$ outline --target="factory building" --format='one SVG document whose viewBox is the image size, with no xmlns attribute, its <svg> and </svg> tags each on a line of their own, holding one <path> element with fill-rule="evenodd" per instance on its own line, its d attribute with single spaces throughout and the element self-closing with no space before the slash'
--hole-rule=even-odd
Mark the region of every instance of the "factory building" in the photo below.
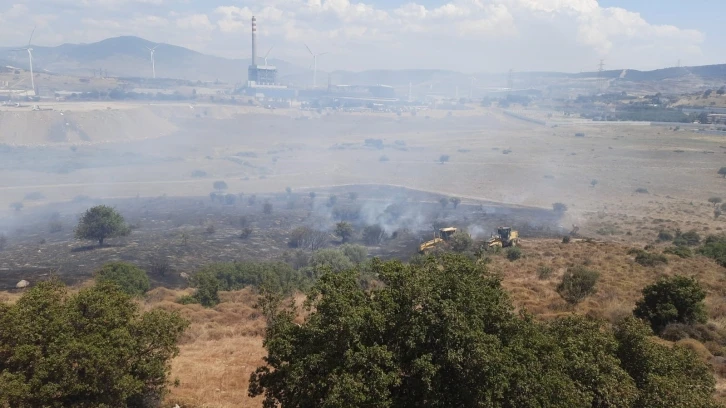
<svg viewBox="0 0 726 408">
<path fill-rule="evenodd" d="M 277 85 L 277 67 L 270 65 L 257 65 L 257 53 L 256 34 L 257 30 L 256 19 L 253 15 L 251 22 L 252 38 L 251 65 L 248 68 L 248 87 L 254 87 L 262 85 Z"/>
</svg>

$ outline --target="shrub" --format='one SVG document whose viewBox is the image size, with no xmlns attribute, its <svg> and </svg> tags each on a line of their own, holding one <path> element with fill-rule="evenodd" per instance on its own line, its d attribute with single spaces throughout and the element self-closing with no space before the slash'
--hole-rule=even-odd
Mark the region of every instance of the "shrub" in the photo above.
<svg viewBox="0 0 726 408">
<path fill-rule="evenodd" d="M 658 235 L 658 241 L 664 242 L 668 242 L 673 240 L 674 238 L 673 234 L 670 232 L 665 230 L 661 230 Z"/>
<path fill-rule="evenodd" d="M 305 288 L 307 284 L 307 279 L 290 265 L 284 262 L 236 262 L 232 263 L 217 263 L 204 266 L 192 279 L 191 285 L 196 288 L 200 285 L 198 276 L 203 276 L 206 280 L 206 274 L 216 279 L 218 290 L 230 291 L 243 289 L 248 286 L 263 288 L 273 292 L 287 295 L 293 291 Z"/>
<path fill-rule="evenodd" d="M 257 201 L 256 195 L 254 194 L 253 194 L 248 197 L 248 205 L 255 205 Z"/>
<path fill-rule="evenodd" d="M 221 181 L 215 181 L 213 184 L 213 188 L 218 191 L 225 190 L 228 188 L 227 182 L 219 180 Z"/>
<path fill-rule="evenodd" d="M 655 332 L 660 333 L 669 323 L 682 323 L 686 324 L 705 323 L 707 317 L 703 301 L 706 294 L 697 281 L 693 278 L 676 275 L 671 277 L 661 278 L 655 283 L 646 287 L 642 291 L 643 298 L 636 302 L 636 307 L 633 312 L 635 316 L 647 321 Z"/>
<path fill-rule="evenodd" d="M 508 260 L 513 261 L 520 259 L 522 256 L 522 252 L 520 248 L 518 247 L 512 247 L 507 249 L 507 253 L 506 255 Z"/>
<path fill-rule="evenodd" d="M 232 194 L 226 194 L 228 195 L 224 196 L 224 201 L 226 205 L 234 205 L 236 201 L 237 197 L 236 195 Z"/>
<path fill-rule="evenodd" d="M 273 207 L 273 206 L 271 203 L 267 202 L 265 202 L 263 206 L 263 213 L 268 215 L 272 213 Z"/>
<path fill-rule="evenodd" d="M 184 305 L 194 304 L 198 304 L 199 303 L 197 299 L 193 296 L 189 295 L 182 295 L 176 299 L 176 303 Z"/>
<path fill-rule="evenodd" d="M 252 228 L 248 227 L 245 228 L 244 227 L 240 233 L 239 238 L 244 240 L 245 239 L 249 239 L 253 232 Z"/>
<path fill-rule="evenodd" d="M 721 266 L 726 267 L 726 235 L 716 236 L 712 236 L 708 236 L 703 246 L 699 248 L 698 253 L 713 259 Z"/>
<path fill-rule="evenodd" d="M 450 160 L 450 156 L 444 154 L 439 157 L 439 161 L 442 165 Z"/>
<path fill-rule="evenodd" d="M 189 323 L 175 313 L 169 313 L 160 309 L 142 312 L 141 306 L 111 285 L 99 284 L 72 294 L 57 280 L 40 283 L 29 290 L 13 305 L 0 305 L 0 347 L 3 351 L 0 385 L 0 405 L 8 407 L 152 407 L 160 403 L 166 389 L 171 359 L 178 354 L 177 342 Z"/>
<path fill-rule="evenodd" d="M 312 200 L 314 200 L 316 197 L 316 193 L 314 192 L 310 192 L 309 194 L 309 198 Z"/>
<path fill-rule="evenodd" d="M 643 266 L 655 266 L 661 264 L 667 264 L 668 262 L 667 258 L 661 254 L 656 254 L 648 252 L 641 250 L 637 250 L 635 258 L 635 262 Z"/>
<path fill-rule="evenodd" d="M 33 201 L 36 200 L 41 200 L 45 198 L 44 194 L 43 194 L 40 192 L 32 192 L 25 194 L 24 199 Z"/>
<path fill-rule="evenodd" d="M 470 249 L 473 244 L 473 239 L 467 232 L 459 231 L 450 238 L 448 243 L 453 251 L 461 253 L 466 251 Z"/>
<path fill-rule="evenodd" d="M 210 224 L 206 227 L 205 232 L 206 234 L 211 235 L 215 234 L 216 230 L 216 229 L 213 224 Z"/>
<path fill-rule="evenodd" d="M 722 203 L 723 200 L 719 197 L 712 197 L 708 199 L 708 202 L 716 206 L 721 203 Z"/>
<path fill-rule="evenodd" d="M 718 174 L 721 175 L 725 178 L 726 178 L 726 167 L 722 167 L 718 170 Z"/>
<path fill-rule="evenodd" d="M 77 239 L 97 240 L 101 247 L 105 239 L 109 238 L 125 236 L 130 234 L 130 229 L 121 215 L 113 208 L 104 205 L 100 205 L 91 208 L 84 213 L 75 231 L 75 235 Z"/>
<path fill-rule="evenodd" d="M 367 248 L 361 245 L 349 244 L 343 244 L 339 248 L 351 262 L 357 265 L 362 264 L 366 259 L 368 255 L 368 251 Z"/>
<path fill-rule="evenodd" d="M 359 196 L 357 192 L 349 192 L 348 195 L 349 199 L 352 200 L 357 200 L 358 196 Z"/>
<path fill-rule="evenodd" d="M 310 234 L 313 232 L 309 227 L 301 226 L 297 227 L 290 232 L 290 236 L 288 240 L 288 246 L 295 248 L 303 248 L 305 247 Z"/>
<path fill-rule="evenodd" d="M 600 275 L 597 271 L 591 270 L 583 266 L 577 266 L 568 268 L 563 277 L 561 283 L 557 286 L 557 291 L 564 300 L 571 304 L 575 304 L 579 303 L 587 297 L 596 292 L 596 284 Z"/>
<path fill-rule="evenodd" d="M 63 224 L 59 221 L 52 221 L 50 222 L 49 223 L 49 232 L 52 233 L 57 233 L 62 231 L 63 229 Z"/>
<path fill-rule="evenodd" d="M 563 213 L 567 211 L 568 207 L 563 203 L 557 202 L 552 205 L 553 209 L 554 212 L 559 213 Z"/>
<path fill-rule="evenodd" d="M 196 169 L 191 172 L 191 177 L 196 178 L 202 178 L 207 176 L 207 172 L 206 172 L 202 170 Z"/>
<path fill-rule="evenodd" d="M 345 243 L 349 241 L 353 235 L 353 226 L 347 222 L 344 221 L 337 223 L 334 233 L 341 238 L 342 242 Z"/>
<path fill-rule="evenodd" d="M 362 233 L 362 237 L 364 242 L 368 245 L 379 245 L 385 236 L 385 232 L 380 225 L 371 225 L 366 227 L 365 227 Z"/>
<path fill-rule="evenodd" d="M 696 246 L 700 243 L 701 239 L 699 234 L 695 230 L 691 230 L 684 233 L 677 233 L 675 238 L 673 242 L 676 246 Z"/>
<path fill-rule="evenodd" d="M 441 198 L 440 198 L 439 202 L 443 209 L 447 207 L 449 203 L 449 199 L 443 197 Z"/>
<path fill-rule="evenodd" d="M 220 303 L 218 292 L 220 286 L 216 276 L 211 273 L 205 272 L 200 272 L 193 277 L 193 285 L 196 289 L 196 290 L 193 296 L 196 301 L 205 307 L 213 307 Z"/>
<path fill-rule="evenodd" d="M 650 192 L 645 188 L 640 187 L 635 190 L 636 193 L 643 194 L 647 194 Z"/>
<path fill-rule="evenodd" d="M 688 247 L 682 246 L 674 246 L 666 248 L 663 251 L 664 254 L 670 254 L 675 255 L 681 258 L 688 258 L 692 257 L 692 252 Z"/>
<path fill-rule="evenodd" d="M 328 270 L 334 273 L 337 273 L 353 269 L 355 264 L 340 250 L 331 248 L 326 249 L 322 249 L 313 253 L 310 260 L 310 264 L 313 269 L 313 278 L 317 278 L 321 275 L 323 271 Z"/>
<path fill-rule="evenodd" d="M 568 234 L 568 236 L 564 236 L 562 239 L 562 243 L 565 244 L 569 244 L 571 242 L 571 238 Z"/>
<path fill-rule="evenodd" d="M 152 259 L 150 263 L 150 268 L 151 273 L 160 276 L 164 277 L 171 271 L 171 267 L 170 263 L 166 257 L 161 256 L 157 256 Z"/>
<path fill-rule="evenodd" d="M 544 265 L 542 265 L 538 267 L 537 272 L 537 277 L 542 280 L 547 279 L 551 276 L 554 271 L 552 267 Z"/>
<path fill-rule="evenodd" d="M 118 286 L 121 291 L 131 296 L 141 296 L 147 292 L 150 288 L 150 282 L 148 276 L 145 271 L 132 264 L 123 262 L 111 262 L 106 264 L 95 273 L 96 280 L 100 283 L 110 283 Z"/>
<path fill-rule="evenodd" d="M 336 195 L 332 195 L 330 196 L 329 196 L 327 204 L 328 207 L 331 208 L 337 203 L 337 199 L 338 199 Z"/>
</svg>

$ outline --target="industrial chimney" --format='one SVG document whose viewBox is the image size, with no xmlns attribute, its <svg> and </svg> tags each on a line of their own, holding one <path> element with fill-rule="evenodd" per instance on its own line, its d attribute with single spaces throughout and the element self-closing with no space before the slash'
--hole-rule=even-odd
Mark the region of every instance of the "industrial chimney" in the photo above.
<svg viewBox="0 0 726 408">
<path fill-rule="evenodd" d="M 251 62 L 251 66 L 256 66 L 256 29 L 257 31 L 256 23 L 256 19 L 253 15 L 251 22 L 252 36 L 252 49 Z"/>
</svg>

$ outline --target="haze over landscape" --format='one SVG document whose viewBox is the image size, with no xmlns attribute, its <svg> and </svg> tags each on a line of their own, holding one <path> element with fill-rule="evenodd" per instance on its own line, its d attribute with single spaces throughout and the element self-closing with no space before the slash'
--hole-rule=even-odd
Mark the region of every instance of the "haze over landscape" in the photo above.
<svg viewBox="0 0 726 408">
<path fill-rule="evenodd" d="M 45 406 L 202 408 L 323 406 L 328 407 L 721 407 L 726 401 L 726 47 L 721 21 L 726 5 L 614 0 L 369 0 L 205 1 L 131 0 L 0 0 L 0 408 Z"/>
</svg>

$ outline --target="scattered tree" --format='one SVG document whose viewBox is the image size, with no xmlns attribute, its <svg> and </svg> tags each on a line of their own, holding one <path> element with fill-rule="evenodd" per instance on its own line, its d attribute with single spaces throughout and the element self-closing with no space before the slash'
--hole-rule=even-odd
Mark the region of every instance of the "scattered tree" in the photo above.
<svg viewBox="0 0 726 408">
<path fill-rule="evenodd" d="M 696 246 L 700 243 L 701 239 L 700 235 L 694 230 L 691 230 L 684 233 L 677 231 L 675 239 L 673 241 L 674 244 L 678 246 Z"/>
<path fill-rule="evenodd" d="M 352 237 L 354 232 L 352 224 L 348 222 L 343 221 L 336 224 L 336 227 L 334 233 L 341 238 L 342 242 L 345 243 L 349 241 Z"/>
<path fill-rule="evenodd" d="M 714 205 L 714 207 L 716 207 L 720 204 L 722 203 L 722 199 L 719 197 L 712 197 L 708 199 L 708 202 Z"/>
<path fill-rule="evenodd" d="M 332 207 L 336 204 L 338 199 L 336 195 L 330 195 L 328 199 L 327 207 L 331 208 Z"/>
<path fill-rule="evenodd" d="M 98 241 L 99 246 L 103 246 L 104 240 L 108 238 L 122 237 L 130 234 L 130 228 L 125 222 L 124 218 L 114 209 L 108 206 L 100 205 L 88 209 L 81 218 L 79 223 L 75 231 L 75 237 L 78 239 L 94 240 Z"/>
<path fill-rule="evenodd" d="M 4 250 L 6 248 L 7 244 L 7 238 L 4 234 L 0 234 L 0 251 Z"/>
<path fill-rule="evenodd" d="M 590 182 L 591 187 L 595 187 L 598 183 L 598 180 L 594 179 Z"/>
<path fill-rule="evenodd" d="M 640 187 L 635 190 L 636 193 L 643 194 L 649 194 L 649 191 L 645 188 Z"/>
<path fill-rule="evenodd" d="M 348 195 L 349 199 L 354 201 L 357 200 L 358 196 L 359 196 L 357 192 L 349 192 Z"/>
<path fill-rule="evenodd" d="M 162 277 L 166 277 L 169 272 L 171 272 L 171 266 L 167 258 L 162 256 L 155 256 L 150 262 L 150 269 L 149 267 L 151 273 Z"/>
<path fill-rule="evenodd" d="M 440 156 L 439 160 L 442 165 L 450 160 L 450 156 L 444 154 Z"/>
<path fill-rule="evenodd" d="M 236 195 L 232 194 L 228 194 L 224 197 L 224 201 L 226 205 L 234 205 L 236 201 L 237 197 Z"/>
<path fill-rule="evenodd" d="M 171 359 L 178 354 L 177 342 L 189 323 L 176 314 L 158 309 L 143 313 L 138 304 L 113 285 L 99 284 L 72 294 L 58 281 L 40 282 L 29 290 L 13 305 L 0 304 L 0 348 L 3 354 L 0 381 L 0 406 L 25 407 L 107 407 L 115 406 L 144 407 L 158 406 L 165 392 Z"/>
<path fill-rule="evenodd" d="M 559 213 L 563 213 L 567 211 L 568 207 L 563 203 L 559 202 L 552 204 L 553 210 L 554 212 Z"/>
<path fill-rule="evenodd" d="M 63 225 L 61 221 L 50 221 L 49 224 L 49 232 L 53 234 L 56 233 L 61 232 L 63 229 Z"/>
<path fill-rule="evenodd" d="M 442 207 L 442 208 L 446 208 L 450 202 L 448 198 L 442 197 L 439 201 L 439 202 Z"/>
<path fill-rule="evenodd" d="M 316 193 L 311 191 L 309 194 L 309 196 L 311 200 L 315 200 L 316 196 Z"/>
<path fill-rule="evenodd" d="M 289 186 L 285 188 L 286 193 L 287 195 L 291 195 L 292 193 L 292 191 L 291 186 L 290 188 Z"/>
<path fill-rule="evenodd" d="M 506 255 L 508 260 L 513 262 L 521 258 L 522 256 L 522 252 L 520 248 L 518 247 L 511 247 L 507 249 L 507 251 Z"/>
<path fill-rule="evenodd" d="M 665 230 L 661 230 L 658 235 L 658 241 L 663 242 L 669 242 L 673 240 L 674 238 L 673 234 L 670 232 Z"/>
<path fill-rule="evenodd" d="M 118 286 L 121 291 L 131 296 L 143 296 L 150 288 L 150 282 L 147 273 L 143 270 L 132 264 L 125 262 L 110 262 L 101 267 L 95 274 L 97 282 L 102 283 L 110 283 Z"/>
<path fill-rule="evenodd" d="M 718 170 L 718 174 L 721 175 L 725 178 L 726 178 L 726 167 L 722 167 Z"/>
<path fill-rule="evenodd" d="M 227 190 L 228 186 L 226 182 L 221 180 L 219 181 L 215 181 L 213 184 L 213 188 L 216 190 L 220 191 Z"/>
<path fill-rule="evenodd" d="M 254 194 L 253 194 L 249 196 L 248 201 L 248 205 L 255 205 L 257 201 L 256 195 Z"/>
<path fill-rule="evenodd" d="M 461 199 L 457 197 L 451 197 L 449 200 L 452 204 L 455 210 L 456 209 L 457 209 L 459 204 L 461 203 Z"/>
<path fill-rule="evenodd" d="M 579 303 L 587 297 L 596 292 L 596 284 L 599 278 L 599 273 L 593 270 L 588 269 L 583 265 L 568 268 L 563 277 L 561 283 L 557 286 L 557 291 L 564 300 L 571 304 L 575 304 Z"/>
<path fill-rule="evenodd" d="M 636 317 L 643 319 L 649 323 L 654 332 L 659 333 L 670 323 L 682 323 L 686 324 L 705 323 L 707 317 L 704 302 L 706 294 L 698 282 L 693 278 L 676 275 L 676 276 L 661 278 L 655 283 L 646 287 L 642 291 L 643 298 L 636 302 L 636 307 L 633 312 Z"/>
<path fill-rule="evenodd" d="M 263 213 L 268 215 L 272 213 L 273 207 L 273 205 L 269 202 L 265 202 L 263 206 Z"/>
<path fill-rule="evenodd" d="M 15 202 L 11 204 L 10 203 L 10 208 L 14 209 L 17 212 L 21 211 L 24 207 L 24 204 L 21 202 Z"/>
<path fill-rule="evenodd" d="M 712 235 L 707 237 L 703 246 L 698 249 L 698 253 L 713 259 L 721 266 L 726 267 L 726 235 Z"/>
<path fill-rule="evenodd" d="M 358 265 L 363 263 L 367 259 L 368 253 L 367 248 L 361 245 L 351 244 L 343 244 L 339 248 L 353 264 Z"/>
<path fill-rule="evenodd" d="M 252 234 L 253 233 L 253 229 L 248 227 L 245 228 L 244 227 L 240 233 L 239 238 L 245 240 L 243 239 L 248 239 Z"/>
</svg>

